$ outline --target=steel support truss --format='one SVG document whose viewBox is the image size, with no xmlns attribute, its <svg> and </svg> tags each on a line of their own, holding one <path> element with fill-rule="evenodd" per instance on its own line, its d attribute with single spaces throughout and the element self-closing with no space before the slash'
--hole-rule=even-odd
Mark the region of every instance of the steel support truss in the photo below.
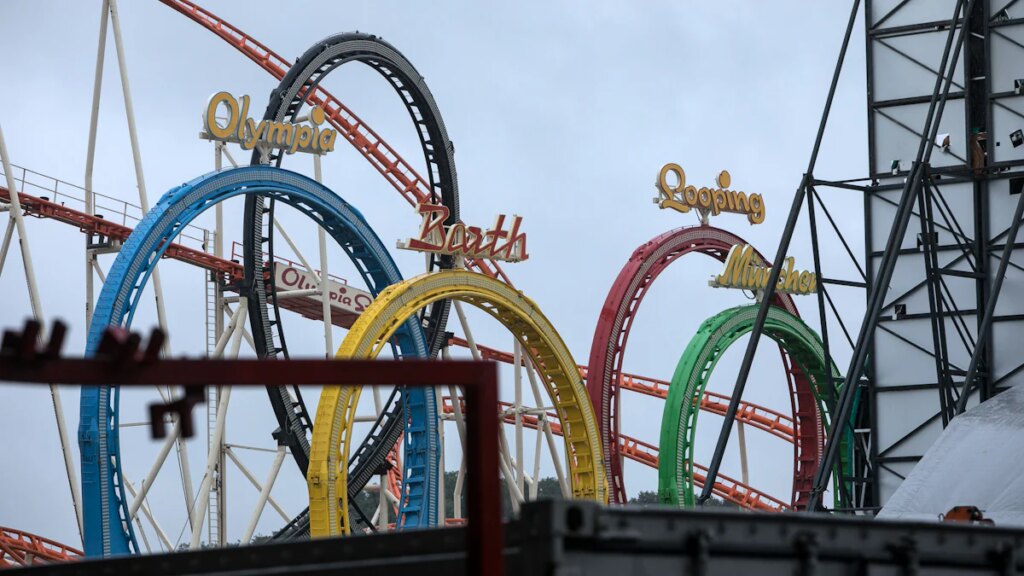
<svg viewBox="0 0 1024 576">
<path fill-rule="evenodd" d="M 818 308 L 824 346 L 830 358 L 835 348 L 827 329 L 838 324 L 852 352 L 835 405 L 809 511 L 817 510 L 836 468 L 843 426 L 854 432 L 852 472 L 840 482 L 842 510 L 872 513 L 884 503 L 949 422 L 973 403 L 982 402 L 1018 381 L 1024 367 L 1014 346 L 1024 334 L 1024 305 L 1000 293 L 1024 286 L 1024 244 L 1016 243 L 1024 207 L 1024 72 L 1016 65 L 1024 55 L 1024 7 L 1014 0 L 905 0 L 894 2 L 865 0 L 863 13 L 866 31 L 869 177 L 856 180 L 824 181 L 813 174 L 836 85 L 859 7 L 855 1 L 809 165 L 794 198 L 761 309 L 744 358 L 709 473 L 713 482 L 731 432 L 733 407 L 739 403 L 782 262 L 797 227 L 805 198 L 815 271 L 819 278 Z M 817 189 L 826 187 L 864 195 L 865 256 L 860 264 Z M 857 335 L 852 337 L 829 292 L 836 286 L 865 288 L 867 304 Z M 841 281 L 822 272 L 821 240 L 836 236 L 862 277 Z"/>
</svg>

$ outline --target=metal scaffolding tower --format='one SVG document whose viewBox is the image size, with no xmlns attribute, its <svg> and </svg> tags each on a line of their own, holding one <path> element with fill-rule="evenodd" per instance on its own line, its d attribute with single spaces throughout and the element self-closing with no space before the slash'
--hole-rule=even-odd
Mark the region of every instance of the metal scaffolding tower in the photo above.
<svg viewBox="0 0 1024 576">
<path fill-rule="evenodd" d="M 833 97 L 830 93 L 809 168 L 797 190 L 763 303 L 769 302 L 806 197 L 815 267 L 822 288 L 818 298 L 826 353 L 830 353 L 826 317 L 839 319 L 827 290 L 833 285 L 866 286 L 867 306 L 840 391 L 830 411 L 832 420 L 815 483 L 811 511 L 820 507 L 820 496 L 837 477 L 844 509 L 871 512 L 883 505 L 953 417 L 1020 381 L 1024 370 L 1016 345 L 1024 336 L 1024 301 L 1011 295 L 1024 287 L 1024 244 L 1016 244 L 1024 206 L 1024 4 L 1014 0 L 865 0 L 863 14 L 866 34 L 869 176 L 861 180 L 838 182 L 819 181 L 812 172 Z M 817 211 L 822 210 L 852 258 L 852 252 L 814 187 L 834 186 L 863 193 L 865 226 L 863 281 L 840 281 L 822 277 Z M 733 403 L 739 403 L 765 313 L 759 315 L 733 394 Z M 730 433 L 732 420 L 726 417 L 708 478 L 713 481 Z M 833 93 L 859 4 L 855 3 L 833 83 Z M 854 465 L 839 473 L 840 449 L 846 450 Z"/>
</svg>

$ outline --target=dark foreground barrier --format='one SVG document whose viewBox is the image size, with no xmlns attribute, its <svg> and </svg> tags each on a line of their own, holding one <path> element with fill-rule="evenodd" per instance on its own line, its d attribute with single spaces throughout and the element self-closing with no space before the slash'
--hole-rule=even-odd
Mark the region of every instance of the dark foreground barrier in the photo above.
<svg viewBox="0 0 1024 576">
<path fill-rule="evenodd" d="M 520 518 L 505 525 L 505 573 L 529 575 L 696 575 L 943 574 L 1015 574 L 1021 571 L 1024 530 L 953 523 L 910 523 L 824 515 L 749 513 L 734 511 L 677 510 L 664 508 L 606 508 L 590 502 L 544 501 L 524 504 Z M 331 539 L 84 562 L 25 570 L 24 574 L 80 575 L 84 574 L 209 575 L 258 575 L 281 574 L 318 575 L 360 575 L 407 569 L 418 576 L 466 574 L 465 528 L 449 528 Z"/>
</svg>

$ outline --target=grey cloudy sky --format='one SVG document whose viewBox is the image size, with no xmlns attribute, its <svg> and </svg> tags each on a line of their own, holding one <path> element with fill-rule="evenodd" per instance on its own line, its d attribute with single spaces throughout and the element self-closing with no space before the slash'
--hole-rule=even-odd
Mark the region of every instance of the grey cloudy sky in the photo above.
<svg viewBox="0 0 1024 576">
<path fill-rule="evenodd" d="M 740 234 L 766 254 L 773 254 L 796 186 L 805 169 L 848 14 L 847 2 L 538 2 L 491 5 L 452 2 L 406 3 L 220 2 L 201 3 L 290 60 L 320 38 L 350 29 L 378 34 L 399 48 L 427 79 L 456 148 L 463 220 L 487 226 L 497 213 L 518 213 L 529 235 L 530 261 L 506 267 L 517 286 L 538 303 L 560 332 L 578 362 L 586 363 L 598 314 L 610 285 L 635 247 L 670 228 L 697 223 L 693 216 L 658 210 L 651 202 L 656 171 L 666 162 L 680 163 L 693 184 L 710 184 L 721 169 L 730 170 L 734 189 L 764 194 L 767 222 L 751 227 L 743 217 L 722 215 L 712 223 Z M 213 169 L 212 144 L 197 138 L 206 99 L 219 89 L 252 96 L 259 111 L 276 81 L 224 42 L 157 1 L 120 0 L 120 12 L 150 204 L 171 187 Z M 83 181 L 100 3 L 58 1 L 0 2 L 2 68 L 7 90 L 0 91 L 0 119 L 13 162 L 75 184 Z M 48 395 L 43 389 L 0 389 L 0 427 L 8 441 L 0 443 L 0 524 L 23 528 L 72 544 L 78 543 Z M 740 292 L 708 289 L 706 279 L 721 267 L 708 259 L 690 258 L 667 271 L 646 298 L 626 355 L 626 370 L 668 380 L 691 335 L 705 318 L 729 306 L 748 303 Z M 80 232 L 60 223 L 31 220 L 28 227 L 46 317 L 70 322 L 69 353 L 85 348 L 83 244 Z M 857 27 L 816 175 L 827 178 L 856 178 L 866 173 L 863 31 Z M 415 232 L 418 217 L 359 155 L 342 144 L 325 162 L 325 183 L 360 209 L 388 245 Z M 388 84 L 367 67 L 346 66 L 325 85 L 418 168 L 424 166 L 408 116 Z M 107 52 L 94 189 L 114 197 L 138 202 L 112 41 Z M 181 263 L 164 262 L 173 352 L 197 354 L 204 352 L 203 274 Z M 792 447 L 775 439 L 749 436 L 752 484 L 789 501 Z M 747 398 L 789 412 L 789 403 L 774 346 L 764 346 L 748 388 Z M 13 252 L 0 278 L 0 327 L 18 326 L 30 313 L 18 255 Z M 657 444 L 662 403 L 625 397 L 623 431 Z M 863 237 L 861 197 L 832 192 L 828 203 L 858 251 Z M 266 444 L 270 414 L 258 392 L 240 401 L 252 418 L 232 428 L 232 436 Z M 300 354 L 322 354 L 321 328 L 297 319 L 289 327 L 289 342 Z M 745 339 L 722 360 L 711 388 L 728 392 Z M 853 277 L 837 242 L 824 243 L 828 276 Z M 306 494 L 298 473 L 290 469 L 280 499 L 297 512 Z M 657 489 L 655 471 L 627 464 L 629 492 Z M 482 321 L 476 337 L 482 342 L 508 350 L 512 339 L 499 327 Z M 708 461 L 720 420 L 704 417 L 697 458 Z M 812 267 L 805 225 L 790 250 L 802 268 Z M 296 240 L 313 254 L 316 230 L 293 217 Z M 849 320 L 859 321 L 862 294 L 837 295 Z M 393 251 L 406 277 L 422 270 L 420 255 Z M 66 388 L 63 397 L 73 440 L 77 424 L 77 391 Z M 240 201 L 229 205 L 227 240 L 240 240 Z M 818 326 L 815 302 L 807 297 L 798 303 L 812 326 Z M 149 329 L 156 315 L 144 305 L 134 328 Z M 291 157 L 284 166 L 312 174 L 310 160 Z M 124 450 L 154 451 L 140 433 Z M 330 256 L 342 275 L 354 277 L 336 249 Z M 737 459 L 731 455 L 723 471 L 739 477 Z M 149 462 L 129 463 L 125 464 L 138 479 Z M 279 519 L 265 516 L 261 529 L 272 530 Z M 836 349 L 837 362 L 845 368 L 847 350 Z"/>
</svg>

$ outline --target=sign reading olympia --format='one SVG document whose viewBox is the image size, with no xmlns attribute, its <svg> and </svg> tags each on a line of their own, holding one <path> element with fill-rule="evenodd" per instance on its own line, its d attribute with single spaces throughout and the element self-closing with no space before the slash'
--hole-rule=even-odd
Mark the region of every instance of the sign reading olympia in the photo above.
<svg viewBox="0 0 1024 576">
<path fill-rule="evenodd" d="M 765 208 L 761 194 L 754 193 L 749 195 L 744 192 L 726 189 L 732 184 L 729 172 L 723 170 L 717 178 L 717 188 L 699 187 L 687 185 L 685 171 L 676 163 L 667 163 L 660 170 L 657 185 L 660 195 L 652 200 L 662 209 L 670 208 L 682 213 L 695 209 L 700 213 L 702 223 L 706 224 L 709 215 L 718 215 L 723 212 L 745 214 L 751 224 L 761 224 L 765 218 Z M 669 183 L 669 173 L 675 173 L 677 183 Z"/>
<path fill-rule="evenodd" d="M 760 263 L 760 259 L 750 245 L 735 245 L 730 250 L 722 274 L 715 276 L 708 282 L 711 287 L 738 288 L 756 292 L 766 288 L 771 269 Z M 803 295 L 817 292 L 817 279 L 814 273 L 794 269 L 794 257 L 788 257 L 784 261 L 776 287 L 776 292 Z"/>
<path fill-rule="evenodd" d="M 443 225 L 450 215 L 449 209 L 442 205 L 423 203 L 418 205 L 417 210 L 423 219 L 418 237 L 396 243 L 398 248 L 418 251 L 473 258 L 482 258 L 512 262 L 527 260 L 529 256 L 526 251 L 526 234 L 520 231 L 522 217 L 515 215 L 511 216 L 510 230 L 504 230 L 506 215 L 499 215 L 492 228 L 488 230 L 458 222 L 448 226 Z"/>
<path fill-rule="evenodd" d="M 210 98 L 204 116 L 204 131 L 200 136 L 213 140 L 239 143 L 244 150 L 250 150 L 257 146 L 282 149 L 289 154 L 297 152 L 320 154 L 333 151 L 338 134 L 337 130 L 326 128 L 320 129 L 326 118 L 324 111 L 320 106 L 313 106 L 308 114 L 309 125 L 297 123 L 266 120 L 258 122 L 248 116 L 250 97 L 245 95 L 237 99 L 225 90 L 215 94 Z M 217 113 L 223 103 L 227 111 L 226 124 L 222 126 L 217 121 Z"/>
</svg>

